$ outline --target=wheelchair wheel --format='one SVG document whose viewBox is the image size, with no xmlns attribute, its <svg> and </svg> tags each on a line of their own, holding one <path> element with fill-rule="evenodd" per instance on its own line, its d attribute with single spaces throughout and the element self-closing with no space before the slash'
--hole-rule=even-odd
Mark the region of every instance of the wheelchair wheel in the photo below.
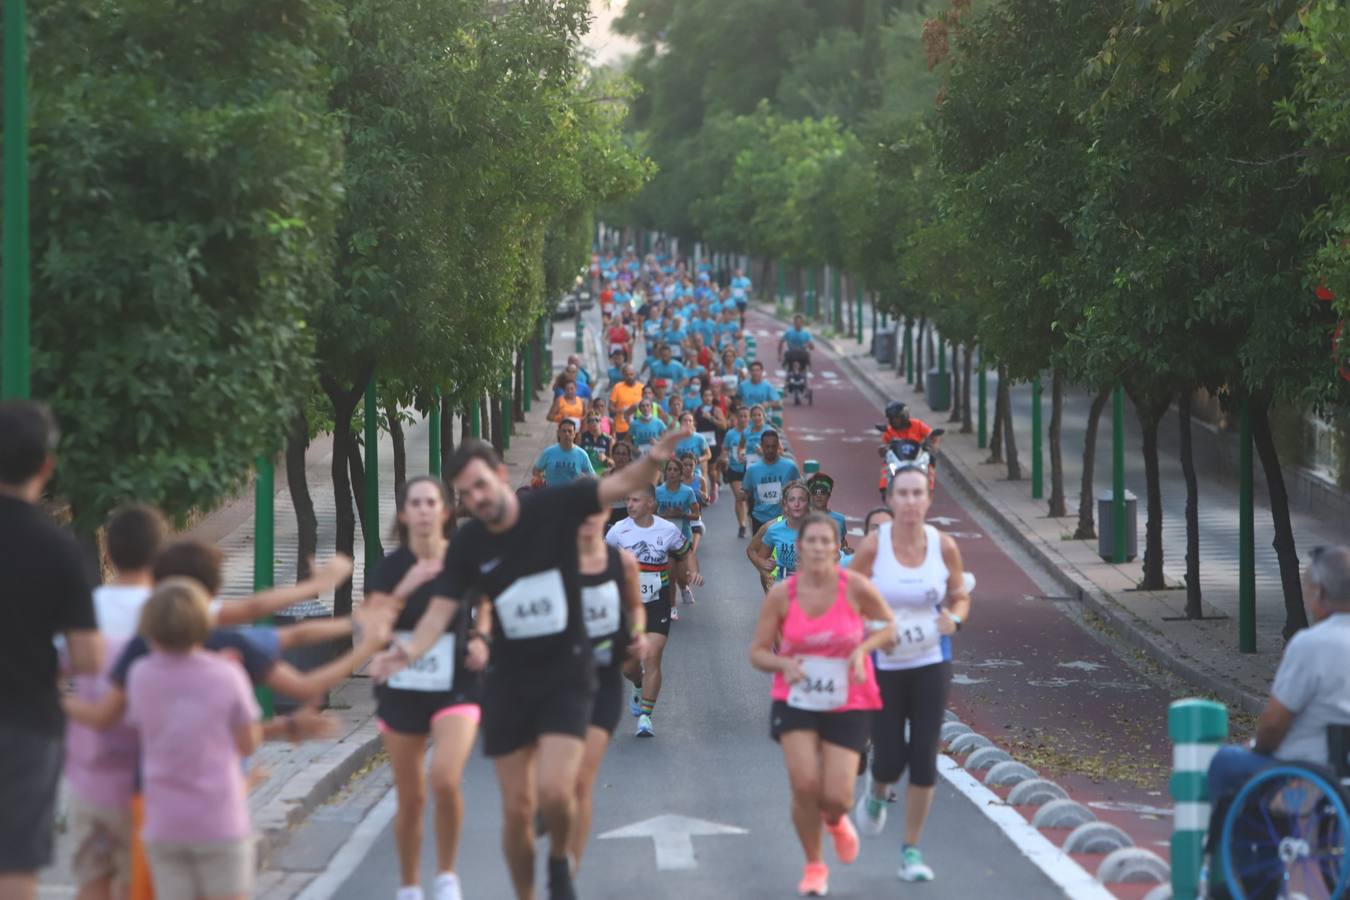
<svg viewBox="0 0 1350 900">
<path fill-rule="evenodd" d="M 1343 897 L 1350 882 L 1350 860 L 1344 847 L 1350 831 L 1350 811 L 1337 784 L 1315 770 L 1293 765 L 1282 765 L 1258 773 L 1238 791 L 1224 819 L 1219 850 L 1224 880 L 1234 900 L 1275 900 L 1279 898 L 1326 900 Z"/>
</svg>

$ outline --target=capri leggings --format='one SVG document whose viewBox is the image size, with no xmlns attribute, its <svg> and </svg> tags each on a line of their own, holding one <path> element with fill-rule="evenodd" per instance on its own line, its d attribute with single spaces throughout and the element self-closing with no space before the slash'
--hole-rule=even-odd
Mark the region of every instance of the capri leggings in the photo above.
<svg viewBox="0 0 1350 900">
<path fill-rule="evenodd" d="M 937 770 L 936 759 L 951 675 L 951 662 L 944 661 L 912 669 L 875 671 L 884 708 L 873 713 L 872 739 L 873 743 L 872 775 L 875 782 L 895 784 L 908 767 L 910 784 L 917 787 L 930 787 L 936 784 Z M 909 727 L 906 739 L 906 722 Z"/>
</svg>

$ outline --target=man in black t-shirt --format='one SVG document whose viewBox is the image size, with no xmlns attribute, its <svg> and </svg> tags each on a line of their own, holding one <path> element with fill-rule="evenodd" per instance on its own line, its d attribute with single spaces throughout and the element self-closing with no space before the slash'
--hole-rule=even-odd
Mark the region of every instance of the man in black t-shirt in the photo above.
<svg viewBox="0 0 1350 900">
<path fill-rule="evenodd" d="M 26 401 L 0 402 L 0 616 L 6 624 L 0 630 L 0 897 L 27 900 L 36 896 L 37 871 L 51 862 L 56 793 L 63 761 L 64 718 L 59 704 L 58 661 L 52 638 L 64 634 L 71 672 L 92 675 L 100 670 L 102 651 L 91 594 L 76 541 L 50 521 L 38 505 L 56 464 L 52 454 L 59 435 L 46 407 Z"/>
<path fill-rule="evenodd" d="M 521 499 L 510 488 L 507 468 L 488 444 L 477 440 L 463 443 L 451 459 L 446 473 L 460 500 L 474 516 L 455 533 L 431 600 L 409 643 L 397 643 L 372 663 L 371 674 L 385 679 L 427 651 L 443 633 L 464 597 L 480 592 L 492 605 L 492 638 L 483 696 L 484 750 L 495 762 L 503 799 L 504 839 L 508 864 L 518 899 L 534 898 L 533 824 L 536 801 L 550 837 L 549 894 L 551 900 L 574 898 L 567 850 L 575 806 L 575 785 L 591 715 L 595 673 L 579 588 L 576 533 L 582 521 L 640 488 L 650 486 L 687 432 L 672 428 L 643 458 L 606 477 L 531 492 Z"/>
</svg>

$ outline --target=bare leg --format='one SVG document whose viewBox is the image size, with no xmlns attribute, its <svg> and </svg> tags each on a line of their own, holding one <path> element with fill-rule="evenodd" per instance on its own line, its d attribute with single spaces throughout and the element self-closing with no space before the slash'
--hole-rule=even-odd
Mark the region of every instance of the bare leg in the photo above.
<svg viewBox="0 0 1350 900">
<path fill-rule="evenodd" d="M 662 685 L 662 672 L 661 668 L 663 655 L 667 640 L 667 636 L 650 633 L 647 637 L 646 650 L 642 662 L 642 699 L 653 704 L 658 700 Z"/>
<path fill-rule="evenodd" d="M 0 874 L 0 900 L 36 900 L 37 890 L 37 873 L 25 873 L 8 873 Z"/>
<path fill-rule="evenodd" d="M 859 753 L 834 744 L 821 742 L 822 772 L 821 810 L 824 820 L 832 826 L 838 823 L 839 819 L 847 813 L 853 801 L 859 757 Z"/>
<path fill-rule="evenodd" d="M 477 723 L 463 715 L 453 714 L 443 716 L 432 724 L 434 749 L 430 769 L 431 792 L 435 800 L 437 865 L 437 872 L 454 872 L 463 817 L 462 776 L 478 730 Z"/>
<path fill-rule="evenodd" d="M 508 867 L 518 900 L 534 900 L 534 851 L 533 822 L 535 810 L 535 765 L 536 745 L 530 745 L 494 760 L 503 804 L 503 821 L 502 844 Z"/>
<path fill-rule="evenodd" d="M 917 787 L 912 784 L 907 785 L 906 796 L 905 844 L 917 845 L 919 841 L 935 795 L 935 786 Z"/>
<path fill-rule="evenodd" d="M 423 817 L 426 801 L 426 788 L 422 765 L 427 742 L 426 736 L 385 731 L 381 736 L 393 772 L 397 798 L 397 809 L 394 819 L 393 830 L 399 859 L 400 883 L 404 887 L 421 885 L 420 861 L 423 832 Z"/>
<path fill-rule="evenodd" d="M 538 800 L 545 828 L 550 838 L 550 858 L 561 859 L 566 857 L 569 849 L 569 837 L 575 816 L 577 779 L 586 747 L 585 741 L 569 735 L 545 734 L 540 736 L 538 743 Z"/>
<path fill-rule="evenodd" d="M 821 743 L 817 734 L 812 731 L 801 730 L 788 732 L 780 736 L 792 795 L 791 812 L 793 823 L 808 863 L 823 863 L 821 793 L 822 789 L 821 766 Z"/>
<path fill-rule="evenodd" d="M 76 896 L 76 900 L 114 900 L 114 892 L 112 877 L 104 877 L 95 881 L 87 882 L 81 885 Z"/>
<path fill-rule="evenodd" d="M 577 778 L 576 795 L 576 811 L 569 838 L 569 851 L 578 869 L 589 837 L 593 806 L 593 790 L 601 763 L 611 738 L 609 732 L 592 725 L 588 730 L 583 758 Z"/>
</svg>

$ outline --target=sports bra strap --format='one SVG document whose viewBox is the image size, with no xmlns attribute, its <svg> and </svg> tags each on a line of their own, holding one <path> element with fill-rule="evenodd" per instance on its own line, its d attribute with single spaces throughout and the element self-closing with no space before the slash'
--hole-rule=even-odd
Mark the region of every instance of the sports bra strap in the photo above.
<svg viewBox="0 0 1350 900">
<path fill-rule="evenodd" d="M 798 575 L 794 572 L 787 580 L 787 589 L 789 597 L 789 604 L 790 608 L 798 603 L 797 590 L 797 585 Z"/>
<path fill-rule="evenodd" d="M 847 594 L 847 570 L 842 567 L 838 567 L 839 581 L 838 592 L 836 602 L 846 600 Z"/>
</svg>

